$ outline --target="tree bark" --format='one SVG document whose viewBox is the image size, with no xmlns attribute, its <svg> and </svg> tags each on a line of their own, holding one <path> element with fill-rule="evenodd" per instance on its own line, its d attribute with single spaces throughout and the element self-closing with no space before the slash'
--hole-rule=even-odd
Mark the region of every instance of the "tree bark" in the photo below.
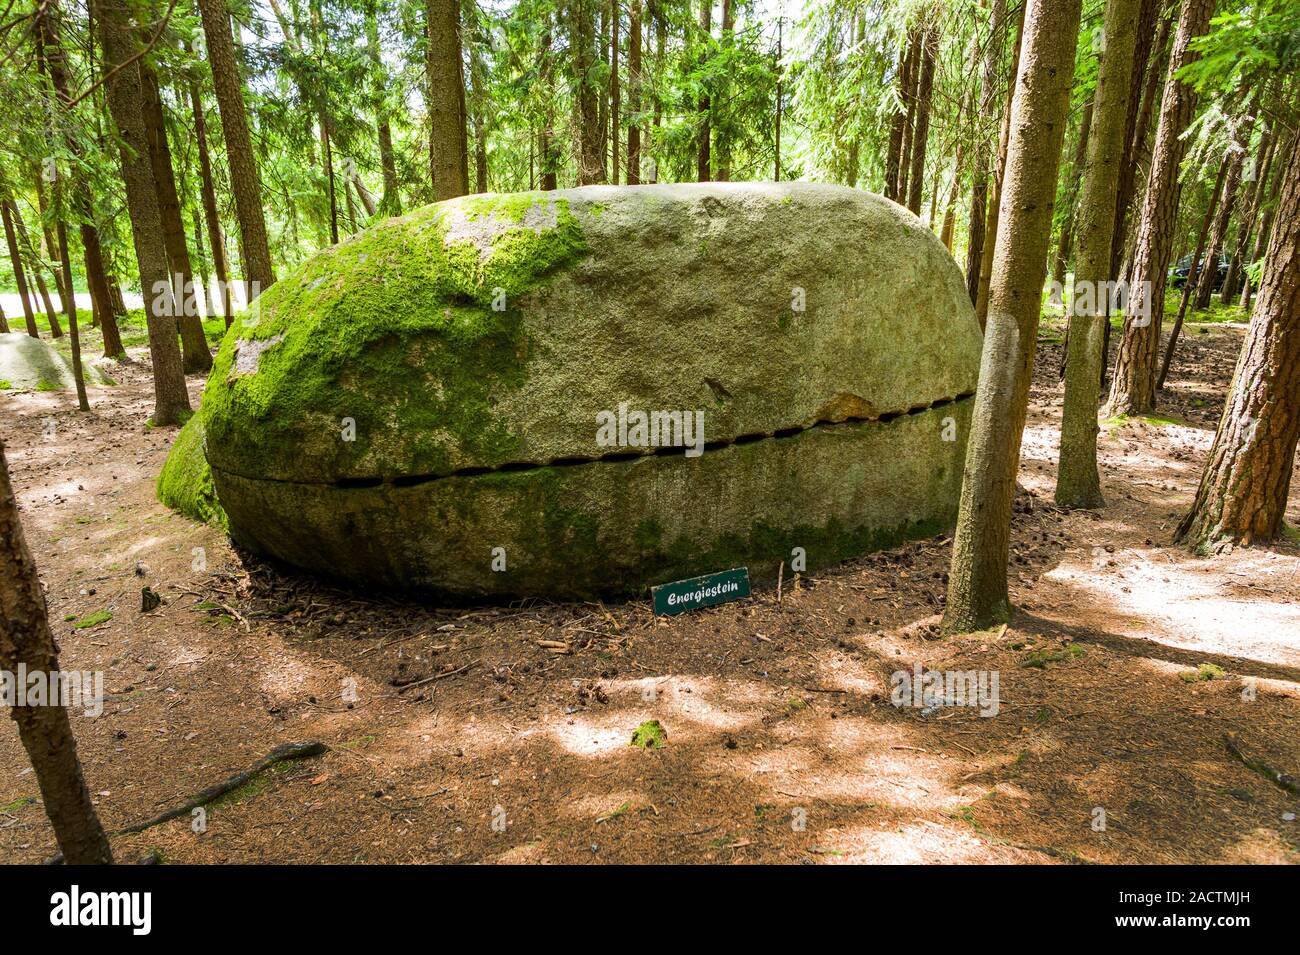
<svg viewBox="0 0 1300 955">
<path fill-rule="evenodd" d="M 10 210 L 16 231 L 20 251 L 24 252 L 47 316 L 52 338 L 61 338 L 63 333 L 55 310 L 42 274 L 43 262 L 38 250 L 33 244 L 20 211 L 16 203 L 10 200 Z"/>
<path fill-rule="evenodd" d="M 1060 286 L 1064 287 L 1069 267 L 1073 244 L 1073 235 L 1081 184 L 1085 166 L 1088 160 L 1088 146 L 1094 108 L 1093 102 L 1088 102 L 1084 106 L 1081 118 L 1079 136 L 1076 151 L 1071 169 L 1071 177 L 1066 196 L 1067 207 L 1059 241 L 1052 274 L 1053 280 Z"/>
<path fill-rule="evenodd" d="M 697 154 L 697 179 L 700 183 L 712 180 L 711 157 L 711 99 L 706 80 L 699 98 L 698 109 Z M 699 57 L 699 66 L 702 71 L 707 66 L 710 56 L 712 12 L 713 0 L 700 0 L 700 27 L 702 50 Z"/>
<path fill-rule="evenodd" d="M 1140 302 L 1148 310 L 1145 317 L 1131 313 L 1126 316 L 1108 403 L 1109 415 L 1145 415 L 1155 411 L 1157 359 L 1163 313 L 1167 273 L 1178 204 L 1178 173 L 1185 149 L 1183 137 L 1195 107 L 1196 93 L 1191 85 L 1178 78 L 1179 71 L 1199 59 L 1199 53 L 1190 46 L 1192 40 L 1206 32 L 1216 0 L 1183 0 L 1170 60 L 1133 263 L 1130 302 Z"/>
<path fill-rule="evenodd" d="M 984 252 L 989 185 L 988 181 L 990 162 L 986 134 L 996 114 L 996 96 L 997 76 L 1004 43 L 1006 0 L 994 0 L 990 11 L 989 32 L 983 56 L 979 108 L 979 128 L 973 161 L 971 207 L 968 219 L 967 253 L 965 271 L 967 289 L 973 305 L 978 301 L 981 265 Z"/>
<path fill-rule="evenodd" d="M 1103 30 L 1104 44 L 1089 121 L 1088 147 L 1084 159 L 1086 170 L 1078 206 L 1079 243 L 1068 331 L 1065 385 L 1055 502 L 1065 508 L 1098 508 L 1104 504 L 1097 462 L 1097 420 L 1105 325 L 1109 322 L 1112 242 L 1119 174 L 1126 143 L 1126 124 L 1140 0 L 1107 0 Z"/>
<path fill-rule="evenodd" d="M 65 861 L 71 864 L 112 864 L 109 841 L 98 819 L 81 768 L 66 707 L 58 705 L 14 706 L 10 712 L 34 769 L 44 806 Z M 53 674 L 59 672 L 58 652 L 49 627 L 46 604 L 34 562 L 26 543 L 7 467 L 3 444 L 0 440 L 0 668 L 16 674 L 21 664 L 28 673 Z"/>
<path fill-rule="evenodd" d="M 896 201 L 905 205 L 909 197 L 909 182 L 910 178 L 912 145 L 916 119 L 917 95 L 923 58 L 924 32 L 920 27 L 914 27 L 912 33 L 911 51 L 909 55 L 911 63 L 905 88 L 906 111 L 900 148 L 898 179 L 896 190 Z"/>
<path fill-rule="evenodd" d="M 1118 279 L 1125 247 L 1129 213 L 1137 180 L 1138 155 L 1143 151 L 1154 103 L 1163 73 L 1163 55 L 1167 45 L 1171 17 L 1164 14 L 1161 0 L 1143 0 L 1139 23 L 1131 82 L 1128 119 L 1125 134 L 1125 147 L 1119 170 L 1119 180 L 1116 193 L 1116 213 L 1112 241 L 1111 279 Z M 1150 38 L 1152 30 L 1157 31 L 1153 43 Z"/>
<path fill-rule="evenodd" d="M 611 148 L 611 182 L 616 185 L 619 183 L 621 158 L 620 146 L 621 132 L 620 128 L 621 94 L 619 78 L 619 66 L 620 50 L 619 45 L 621 18 L 619 0 L 610 0 L 609 14 L 610 20 L 610 103 L 609 107 Z"/>
<path fill-rule="evenodd" d="M 429 168 L 433 178 L 433 199 L 452 199 L 469 193 L 469 152 L 465 119 L 465 78 L 460 56 L 460 0 L 428 0 L 429 54 L 427 67 L 429 82 Z"/>
<path fill-rule="evenodd" d="M 1184 283 L 1178 312 L 1168 340 L 1165 356 L 1156 380 L 1156 389 L 1163 388 L 1165 377 L 1184 319 L 1190 301 L 1198 285 L 1202 272 L 1201 263 L 1205 255 L 1205 247 L 1210 226 L 1219 203 L 1228 169 L 1227 156 L 1220 166 L 1206 209 L 1193 254 L 1188 275 Z"/>
<path fill-rule="evenodd" d="M 1208 309 L 1218 275 L 1218 260 L 1221 256 L 1229 225 L 1236 203 L 1247 146 L 1237 142 L 1230 150 L 1230 155 L 1225 158 L 1228 168 L 1222 199 L 1215 217 L 1207 248 L 1207 267 L 1201 270 L 1197 278 L 1196 293 L 1194 299 L 1194 310 Z M 1249 143 L 1250 133 L 1249 127 L 1245 132 L 1245 142 Z"/>
<path fill-rule="evenodd" d="M 40 337 L 26 279 L 25 268 L 20 254 L 10 202 L 5 198 L 0 200 L 0 216 L 2 216 L 7 245 L 21 306 L 23 310 L 28 334 L 35 339 Z"/>
<path fill-rule="evenodd" d="M 578 185 L 604 182 L 606 174 L 605 167 L 601 151 L 598 92 L 591 76 L 596 60 L 595 20 L 592 6 L 593 0 L 569 0 L 569 26 L 572 70 L 575 90 L 578 148 Z"/>
<path fill-rule="evenodd" d="M 628 45 L 628 93 L 629 125 L 627 136 L 627 151 L 625 180 L 628 185 L 640 185 L 640 155 L 641 149 L 640 128 L 638 118 L 641 108 L 642 62 L 642 11 L 641 0 L 631 0 Z"/>
<path fill-rule="evenodd" d="M 1191 509 L 1177 531 L 1176 540 L 1202 553 L 1218 552 L 1229 544 L 1248 544 L 1273 540 L 1281 533 L 1300 433 L 1300 151 L 1294 151 L 1287 163 L 1275 225 L 1269 242 L 1260 289 L 1223 415 Z"/>
<path fill-rule="evenodd" d="M 193 118 L 200 173 L 200 193 L 209 243 L 213 251 L 213 268 L 217 278 L 225 325 L 228 329 L 232 322 L 232 316 L 230 267 L 219 217 L 206 130 L 206 121 L 200 91 L 196 80 L 189 83 L 189 93 Z"/>
<path fill-rule="evenodd" d="M 1220 304 L 1228 306 L 1239 293 L 1251 237 L 1258 217 L 1260 204 L 1263 192 L 1262 183 L 1267 177 L 1274 144 L 1273 130 L 1271 126 L 1264 130 L 1258 148 L 1257 156 L 1253 163 L 1243 203 L 1246 213 L 1239 223 L 1235 244 L 1228 271 L 1220 293 Z"/>
<path fill-rule="evenodd" d="M 120 163 L 147 322 L 155 392 L 153 423 L 157 426 L 179 425 L 191 411 L 183 372 L 176 315 L 167 268 L 167 258 L 162 236 L 162 224 L 143 120 L 139 70 L 128 66 L 116 69 L 139 52 L 123 0 L 96 0 L 94 7 L 103 50 L 108 105 L 120 139 Z"/>
<path fill-rule="evenodd" d="M 385 94 L 388 78 L 382 62 L 376 0 L 367 0 L 365 11 L 365 26 L 367 41 L 367 52 L 371 67 L 372 101 L 375 117 L 380 163 L 383 180 L 383 190 L 378 209 L 386 216 L 401 215 L 402 206 L 396 168 L 390 119 Z"/>
<path fill-rule="evenodd" d="M 545 102 L 543 112 L 542 128 L 539 135 L 539 188 L 545 192 L 557 189 L 557 163 L 554 146 L 553 115 L 553 101 L 551 97 L 551 87 L 553 79 L 553 67 L 551 14 L 544 13 L 545 23 L 540 41 L 538 64 L 540 83 Z"/>
<path fill-rule="evenodd" d="M 989 304 L 989 297 L 1001 212 L 1001 193 L 1007 159 L 1014 96 L 1024 34 L 1024 20 L 1026 3 L 1022 2 L 1019 7 L 1016 26 L 1017 37 L 1012 60 L 1011 70 L 1001 126 L 998 153 L 985 228 L 985 234 L 976 299 L 976 314 L 982 329 L 986 327 Z"/>
<path fill-rule="evenodd" d="M 197 295 L 176 186 L 157 76 L 143 57 L 139 62 L 142 111 L 142 118 L 156 190 L 163 232 L 162 236 L 170 268 L 169 276 L 173 282 L 173 297 L 178 309 L 178 321 L 182 345 L 183 371 L 188 374 L 209 371 L 212 365 L 212 358 L 196 307 Z"/>
<path fill-rule="evenodd" d="M 1050 240 L 1053 208 L 1080 22 L 1081 0 L 1027 0 L 1024 24 L 1023 57 L 1018 70 L 1001 211 L 988 318 L 955 535 L 943 627 L 947 633 L 975 632 L 1007 621 L 1010 613 L 1006 572 L 1013 501 Z"/>
<path fill-rule="evenodd" d="M 925 27 L 920 77 L 917 88 L 916 123 L 912 138 L 910 165 L 908 208 L 915 214 L 920 214 L 924 182 L 924 169 L 927 150 L 934 77 L 938 52 L 938 29 L 936 24 L 930 24 Z"/>
<path fill-rule="evenodd" d="M 1289 151 L 1294 151 L 1298 137 L 1293 133 L 1289 140 L 1289 145 L 1285 150 L 1281 145 L 1281 140 L 1275 148 L 1277 154 L 1271 165 L 1276 172 L 1270 171 L 1271 181 L 1267 188 L 1269 197 L 1265 200 L 1263 213 L 1250 260 L 1252 264 L 1262 258 L 1266 250 L 1276 209 L 1275 202 L 1282 177 L 1281 172 L 1285 165 Z M 1254 289 L 1247 274 L 1244 278 L 1241 302 L 1242 308 L 1250 308 Z"/>
<path fill-rule="evenodd" d="M 248 284 L 248 302 L 275 283 L 263 211 L 261 182 L 250 136 L 243 94 L 243 85 L 236 59 L 234 43 L 225 0 L 198 0 L 225 143 L 231 191 L 234 196 Z"/>
</svg>

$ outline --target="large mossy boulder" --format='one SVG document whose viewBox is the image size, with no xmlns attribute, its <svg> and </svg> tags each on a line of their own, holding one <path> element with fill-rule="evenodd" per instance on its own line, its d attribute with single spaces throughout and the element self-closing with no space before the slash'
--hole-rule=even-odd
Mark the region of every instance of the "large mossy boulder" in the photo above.
<svg viewBox="0 0 1300 955">
<path fill-rule="evenodd" d="M 31 390 L 42 391 L 75 390 L 75 380 L 71 363 L 47 341 L 33 337 L 23 332 L 0 333 L 0 390 Z M 109 386 L 114 384 L 113 380 L 94 364 L 83 360 L 83 376 L 87 386 Z"/>
<path fill-rule="evenodd" d="M 388 220 L 318 255 L 262 295 L 255 311 L 227 332 L 205 392 L 201 413 L 213 485 L 237 542 L 295 565 L 363 584 L 427 590 L 468 597 L 519 595 L 574 596 L 636 592 L 647 585 L 741 564 L 772 571 L 799 546 L 811 568 L 945 527 L 954 517 L 981 338 L 960 272 L 940 242 L 913 215 L 880 197 L 846 188 L 805 184 L 701 184 L 579 189 L 450 200 Z M 634 426 L 627 442 L 611 446 L 601 426 L 619 411 L 627 423 L 639 412 L 703 413 L 704 451 L 643 445 Z"/>
</svg>

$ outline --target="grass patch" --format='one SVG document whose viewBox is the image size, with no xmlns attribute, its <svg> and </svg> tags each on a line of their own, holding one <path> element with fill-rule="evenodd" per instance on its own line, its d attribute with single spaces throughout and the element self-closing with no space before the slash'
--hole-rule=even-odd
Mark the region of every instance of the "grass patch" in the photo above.
<svg viewBox="0 0 1300 955">
<path fill-rule="evenodd" d="M 36 798 L 32 796 L 22 796 L 0 807 L 0 813 L 10 814 L 18 811 L 36 802 Z"/>
</svg>

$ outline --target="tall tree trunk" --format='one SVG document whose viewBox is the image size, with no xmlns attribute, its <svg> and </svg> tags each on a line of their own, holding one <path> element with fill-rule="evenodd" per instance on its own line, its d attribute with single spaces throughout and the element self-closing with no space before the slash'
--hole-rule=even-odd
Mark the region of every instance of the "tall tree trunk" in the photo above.
<svg viewBox="0 0 1300 955">
<path fill-rule="evenodd" d="M 152 422 L 157 426 L 180 425 L 190 410 L 178 337 L 175 304 L 172 299 L 160 211 L 142 115 L 140 72 L 129 64 L 139 51 L 123 0 L 96 0 L 94 7 L 103 50 L 108 105 L 120 137 L 120 163 L 147 322 L 154 381 L 155 405 Z"/>
<path fill-rule="evenodd" d="M 1247 190 L 1242 203 L 1247 212 L 1239 223 L 1235 244 L 1228 272 L 1221 290 L 1220 303 L 1228 306 L 1239 293 L 1242 273 L 1245 266 L 1251 237 L 1257 220 L 1263 191 L 1261 187 L 1268 174 L 1274 143 L 1273 127 L 1269 125 L 1261 136 L 1257 155 L 1249 171 Z"/>
<path fill-rule="evenodd" d="M 1260 188 L 1267 188 L 1268 197 L 1264 202 L 1264 210 L 1255 242 L 1254 249 L 1249 261 L 1253 264 L 1262 258 L 1266 250 L 1276 209 L 1275 203 L 1282 178 L 1282 172 L 1290 152 L 1295 150 L 1298 137 L 1295 133 L 1291 135 L 1288 147 L 1283 147 L 1280 138 L 1275 148 L 1276 156 L 1271 165 L 1274 171 L 1270 171 L 1270 183 L 1265 187 L 1263 183 Z M 1249 275 L 1245 275 L 1240 303 L 1243 308 L 1250 308 L 1254 289 L 1250 280 Z"/>
<path fill-rule="evenodd" d="M 640 184 L 640 158 L 641 146 L 639 118 L 641 107 L 642 65 L 642 11 L 641 0 L 631 0 L 628 45 L 628 62 L 629 126 L 627 136 L 627 152 L 625 182 L 629 185 Z"/>
<path fill-rule="evenodd" d="M 210 276 L 203 239 L 203 228 L 199 209 L 192 209 L 192 222 L 198 273 L 196 280 L 196 297 L 201 298 L 204 317 L 210 317 L 215 316 L 215 310 L 209 298 L 210 282 Z"/>
<path fill-rule="evenodd" d="M 986 237 L 986 223 L 989 188 L 988 181 L 990 162 L 986 133 L 996 115 L 996 94 L 998 70 L 1004 45 L 1006 0 L 993 0 L 990 11 L 989 28 L 983 55 L 979 108 L 979 132 L 975 144 L 972 177 L 971 207 L 968 220 L 967 253 L 965 271 L 967 289 L 973 305 L 979 300 L 980 270 Z"/>
<path fill-rule="evenodd" d="M 1007 93 L 1001 125 L 998 154 L 993 179 L 985 230 L 985 234 L 976 299 L 976 315 L 982 329 L 986 327 L 989 305 L 989 299 L 1001 214 L 1001 195 L 1008 153 L 1014 97 L 1024 35 L 1024 22 L 1026 3 L 1022 1 L 1017 12 L 1016 38 Z"/>
<path fill-rule="evenodd" d="M 482 58 L 478 42 L 470 42 L 471 79 L 472 85 L 470 100 L 471 124 L 474 138 L 475 192 L 480 194 L 488 192 L 488 161 L 486 119 L 485 115 L 488 98 L 487 73 Z"/>
<path fill-rule="evenodd" d="M 225 143 L 231 190 L 234 196 L 246 271 L 249 302 L 275 282 L 263 212 L 261 183 L 251 140 L 243 96 L 243 85 L 236 58 L 228 11 L 224 0 L 198 0 Z"/>
<path fill-rule="evenodd" d="M 711 148 L 711 98 L 708 91 L 709 87 L 707 79 L 699 98 L 698 111 L 697 152 L 697 181 L 702 182 L 710 181 L 712 177 Z M 700 29 L 702 49 L 699 58 L 699 64 L 701 71 L 705 69 L 710 58 L 712 12 L 713 0 L 700 0 Z"/>
<path fill-rule="evenodd" d="M 1179 308 L 1167 344 L 1165 356 L 1156 379 L 1156 389 L 1162 389 L 1175 346 L 1189 305 L 1203 273 L 1202 262 L 1205 257 L 1205 249 L 1210 227 L 1219 204 L 1228 170 L 1228 162 L 1226 157 L 1220 167 L 1205 212 L 1189 268 L 1188 274 L 1183 286 Z"/>
<path fill-rule="evenodd" d="M 216 275 L 226 328 L 232 323 L 232 313 L 230 268 L 223 234 L 221 229 L 206 130 L 206 120 L 199 88 L 196 81 L 190 81 L 189 91 L 200 172 L 200 195 L 209 242 L 213 252 L 213 268 Z"/>
<path fill-rule="evenodd" d="M 1118 279 L 1128 230 L 1129 212 L 1137 179 L 1138 155 L 1143 152 L 1154 104 L 1162 75 L 1171 17 L 1164 13 L 1162 0 L 1142 0 L 1131 81 L 1124 150 L 1119 169 L 1119 179 L 1116 192 L 1116 213 L 1112 241 L 1111 280 Z M 1156 31 L 1155 40 L 1151 40 L 1152 31 Z"/>
<path fill-rule="evenodd" d="M 71 864 L 112 864 L 109 841 L 96 815 L 82 772 L 66 707 L 59 705 L 14 706 L 10 712 L 35 773 L 44 806 L 65 861 Z M 58 652 L 48 624 L 47 608 L 35 565 L 25 539 L 2 445 L 0 440 L 0 668 L 16 674 L 20 666 L 29 673 L 56 674 L 59 670 Z"/>
<path fill-rule="evenodd" d="M 777 32 L 775 100 L 774 149 L 774 181 L 781 182 L 781 133 L 783 113 L 783 69 L 782 65 L 783 51 L 783 18 L 778 15 Z M 660 37 L 660 44 L 662 48 L 662 31 Z M 658 126 L 658 118 L 656 114 L 656 129 Z M 663 59 L 661 50 L 659 60 Z"/>
<path fill-rule="evenodd" d="M 620 125 L 621 93 L 619 79 L 619 61 L 620 15 L 619 0 L 610 0 L 609 14 L 610 20 L 610 95 L 611 181 L 615 186 L 619 183 L 621 158 L 620 149 Z"/>
<path fill-rule="evenodd" d="M 1249 124 L 1244 132 L 1244 142 L 1238 141 L 1230 150 L 1230 155 L 1225 158 L 1228 168 L 1222 199 L 1215 217 L 1207 248 L 1207 266 L 1200 270 L 1197 280 L 1194 310 L 1208 309 L 1218 275 L 1218 261 L 1221 256 L 1229 224 L 1234 211 L 1246 152 L 1251 134 Z"/>
<path fill-rule="evenodd" d="M 36 338 L 40 337 L 31 300 L 30 300 L 24 265 L 21 257 L 15 229 L 13 214 L 8 198 L 0 199 L 0 216 L 2 216 L 7 245 L 21 306 L 25 316 L 27 331 L 30 336 Z"/>
<path fill-rule="evenodd" d="M 71 351 L 72 367 L 79 409 L 83 411 L 89 411 L 90 407 L 87 396 L 81 352 L 78 320 L 74 298 L 70 294 L 63 302 L 68 320 Z M 61 269 L 67 287 L 72 289 L 72 269 L 69 251 L 66 224 L 63 219 L 59 219 L 56 229 Z M 56 182 L 56 205 L 61 206 L 59 200 L 59 189 Z"/>
<path fill-rule="evenodd" d="M 45 253 L 52 260 L 56 258 L 58 254 L 57 243 L 49 228 L 49 207 L 44 186 L 42 173 L 38 170 L 33 179 L 38 202 L 38 207 L 41 225 L 41 232 Z M 61 268 L 55 263 L 51 271 L 55 279 L 56 291 L 60 298 L 61 304 L 65 303 L 70 293 L 64 286 Z M 48 73 L 43 63 L 43 70 Z"/>
<path fill-rule="evenodd" d="M 545 24 L 541 37 L 538 57 L 540 85 L 545 102 L 542 128 L 539 135 L 539 164 L 540 168 L 539 187 L 545 191 L 555 190 L 557 186 L 557 161 L 555 156 L 551 90 L 553 78 L 553 67 L 551 13 L 544 13 Z"/>
<path fill-rule="evenodd" d="M 1065 508 L 1095 508 L 1104 505 L 1097 463 L 1097 418 L 1105 325 L 1110 321 L 1111 245 L 1114 237 L 1115 197 L 1126 140 L 1126 124 L 1140 0 L 1108 0 L 1104 14 L 1103 49 L 1089 122 L 1086 172 L 1078 205 L 1079 243 L 1067 339 L 1065 388 L 1055 502 Z"/>
<path fill-rule="evenodd" d="M 401 214 L 402 206 L 396 168 L 390 119 L 385 94 L 388 79 L 382 62 L 376 0 L 367 0 L 365 8 L 365 25 L 372 89 L 372 106 L 375 116 L 379 155 L 383 181 L 383 192 L 378 209 L 387 217 Z"/>
<path fill-rule="evenodd" d="M 1205 33 L 1215 6 L 1215 0 L 1182 0 L 1163 98 L 1134 257 L 1131 301 L 1141 301 L 1148 311 L 1145 316 L 1127 314 L 1108 403 L 1109 414 L 1145 415 L 1154 411 L 1156 402 L 1156 365 L 1164 305 L 1166 279 L 1178 204 L 1178 173 L 1185 149 L 1183 135 L 1195 109 L 1195 88 L 1177 77 L 1183 68 L 1199 59 L 1199 53 L 1190 47 L 1192 39 Z"/>
<path fill-rule="evenodd" d="M 1176 540 L 1206 554 L 1230 545 L 1274 540 L 1281 532 L 1300 435 L 1300 150 L 1294 150 L 1287 164 L 1275 226 L 1270 237 L 1260 289 L 1228 398 L 1192 508 L 1178 528 Z"/>
<path fill-rule="evenodd" d="M 139 63 L 143 126 L 148 143 L 149 157 L 155 183 L 163 232 L 162 236 L 170 268 L 169 276 L 173 281 L 173 296 L 178 308 L 178 321 L 182 344 L 183 369 L 187 373 L 207 372 L 212 366 L 212 358 L 196 308 L 197 294 L 194 288 L 193 274 L 180 207 L 157 76 L 143 57 Z"/>
<path fill-rule="evenodd" d="M 1084 105 L 1081 118 L 1079 136 L 1070 175 L 1070 181 L 1066 194 L 1067 207 L 1055 258 L 1052 277 L 1058 286 L 1064 286 L 1070 262 L 1080 185 L 1088 158 L 1088 146 L 1094 108 L 1094 103 L 1090 101 Z"/>
<path fill-rule="evenodd" d="M 432 128 L 429 132 L 429 169 L 433 176 L 433 199 L 451 199 L 469 193 L 469 154 L 465 116 L 465 78 L 460 56 L 460 0 L 428 0 L 429 54 L 427 67 L 429 82 L 429 115 Z"/>
<path fill-rule="evenodd" d="M 720 99 L 714 104 L 716 110 L 720 106 L 718 123 L 715 135 L 717 142 L 717 157 L 715 178 L 720 181 L 729 181 L 731 177 L 732 151 L 731 132 L 729 124 L 730 107 L 732 95 L 729 78 L 724 75 Z M 734 46 L 735 8 L 735 0 L 722 0 L 721 45 L 724 55 L 729 56 Z"/>
<path fill-rule="evenodd" d="M 571 0 L 569 5 L 570 23 L 570 43 L 574 84 L 576 89 L 576 99 L 578 150 L 578 185 L 604 182 L 606 173 L 601 148 L 598 91 L 592 75 L 596 62 L 595 18 L 592 0 Z"/>
<path fill-rule="evenodd" d="M 884 180 L 882 191 L 886 198 L 897 201 L 897 185 L 901 156 L 903 133 L 906 120 L 905 108 L 902 104 L 910 59 L 910 44 L 905 44 L 899 55 L 895 76 L 895 83 L 900 103 L 895 104 L 890 121 L 890 132 L 886 150 Z"/>
<path fill-rule="evenodd" d="M 52 338 L 61 338 L 63 333 L 59 321 L 42 274 L 43 262 L 27 231 L 25 223 L 16 202 L 10 200 L 10 211 L 17 234 L 19 249 L 24 252 L 50 325 Z"/>
<path fill-rule="evenodd" d="M 934 77 L 938 52 L 938 26 L 932 23 L 925 27 L 920 76 L 917 89 L 916 118 L 910 161 L 910 186 L 908 198 L 908 208 L 914 213 L 920 215 L 924 182 L 924 169 L 927 150 Z"/>
<path fill-rule="evenodd" d="M 906 104 L 906 108 L 900 152 L 896 196 L 896 201 L 905 205 L 909 197 L 909 186 L 912 146 L 916 120 L 917 94 L 923 58 L 924 30 L 920 27 L 914 27 L 912 31 L 911 51 L 909 55 L 911 62 L 907 77 L 904 100 Z"/>
<path fill-rule="evenodd" d="M 1081 9 L 1081 0 L 1027 0 L 1024 24 L 1024 53 L 1017 76 L 1007 162 L 988 319 L 963 480 L 943 625 L 946 633 L 979 631 L 1006 621 L 1010 614 L 1006 571 L 1009 554 L 1010 525 L 1022 434 L 1026 416 L 1059 165 L 1071 88 Z"/>
</svg>

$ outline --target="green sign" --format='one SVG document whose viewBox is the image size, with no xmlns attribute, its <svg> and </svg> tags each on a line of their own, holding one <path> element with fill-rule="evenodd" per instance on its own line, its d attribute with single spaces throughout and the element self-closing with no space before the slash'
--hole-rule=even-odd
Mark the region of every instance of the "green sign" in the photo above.
<svg viewBox="0 0 1300 955">
<path fill-rule="evenodd" d="M 747 567 L 740 567 L 712 574 L 652 587 L 653 606 L 655 615 L 672 615 L 749 596 L 751 592 Z"/>
</svg>

